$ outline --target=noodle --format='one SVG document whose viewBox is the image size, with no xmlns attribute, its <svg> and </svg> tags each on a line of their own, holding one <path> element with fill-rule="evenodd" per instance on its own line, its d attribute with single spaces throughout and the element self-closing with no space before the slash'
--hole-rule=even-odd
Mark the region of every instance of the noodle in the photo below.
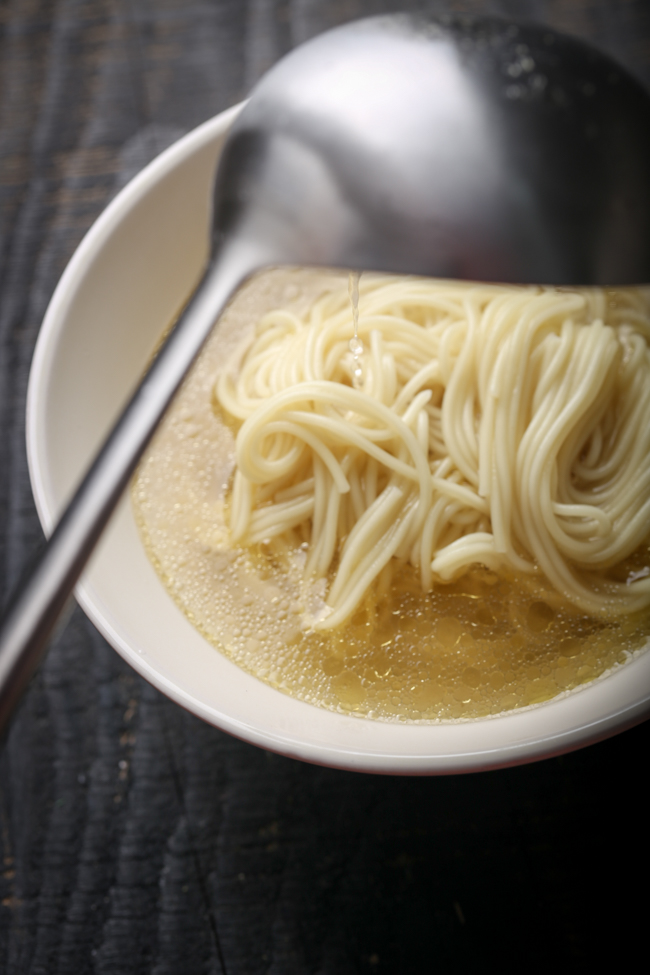
<svg viewBox="0 0 650 975">
<path fill-rule="evenodd" d="M 461 576 L 477 563 L 498 570 L 544 575 L 558 592 L 586 614 L 629 614 L 650 606 L 650 577 L 618 581 L 607 572 L 627 558 L 650 533 L 650 308 L 643 292 L 608 293 L 476 285 L 364 276 L 360 283 L 358 337 L 366 354 L 351 351 L 352 315 L 346 288 L 323 295 L 303 317 L 283 309 L 264 315 L 252 338 L 230 358 L 216 380 L 215 396 L 222 409 L 237 423 L 236 468 L 230 502 L 231 543 L 278 546 L 278 551 L 308 543 L 305 580 L 328 579 L 327 611 L 311 621 L 314 630 L 332 629 L 350 617 L 374 583 L 402 561 L 417 569 L 423 591 Z"/>
</svg>

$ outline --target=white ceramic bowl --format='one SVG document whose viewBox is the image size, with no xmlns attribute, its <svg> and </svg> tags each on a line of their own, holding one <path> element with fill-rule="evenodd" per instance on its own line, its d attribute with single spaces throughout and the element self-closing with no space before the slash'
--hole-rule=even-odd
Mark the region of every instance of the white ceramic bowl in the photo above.
<svg viewBox="0 0 650 975">
<path fill-rule="evenodd" d="M 136 530 L 129 499 L 125 497 L 76 591 L 78 602 L 105 637 L 139 673 L 182 706 L 233 735 L 284 754 L 317 763 L 356 770 L 406 774 L 451 773 L 517 764 L 564 752 L 605 737 L 642 720 L 650 711 L 650 653 L 580 690 L 539 706 L 488 719 L 430 725 L 386 723 L 328 712 L 290 698 L 240 670 L 202 638 L 169 597 L 145 555 Z M 30 376 L 27 421 L 28 454 L 32 484 L 41 522 L 48 533 L 68 496 L 135 384 L 164 327 L 182 305 L 196 282 L 207 253 L 209 203 L 213 174 L 223 138 L 238 109 L 233 109 L 202 125 L 158 157 L 117 196 L 84 239 L 58 285 L 41 330 Z"/>
</svg>

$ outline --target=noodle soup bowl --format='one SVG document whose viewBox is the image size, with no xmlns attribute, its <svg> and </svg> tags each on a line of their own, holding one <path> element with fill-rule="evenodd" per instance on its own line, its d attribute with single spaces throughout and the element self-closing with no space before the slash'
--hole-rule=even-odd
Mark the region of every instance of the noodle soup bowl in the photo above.
<svg viewBox="0 0 650 975">
<path fill-rule="evenodd" d="M 461 772 L 514 765 L 565 752 L 606 737 L 643 720 L 650 712 L 650 654 L 643 654 L 592 683 L 543 704 L 487 718 L 433 723 L 385 722 L 327 710 L 293 699 L 241 670 L 203 638 L 168 595 L 142 547 L 129 497 L 124 498 L 76 590 L 77 601 L 104 636 L 135 670 L 179 704 L 214 725 L 248 742 L 306 761 L 361 771 L 395 774 L 431 774 Z M 50 531 L 88 462 L 128 398 L 167 325 L 174 319 L 198 280 L 208 249 L 208 229 L 213 173 L 226 132 L 236 114 L 235 108 L 209 121 L 166 150 L 118 194 L 81 243 L 59 283 L 42 326 L 33 363 L 28 394 L 27 435 L 30 473 L 39 516 L 46 532 Z"/>
</svg>

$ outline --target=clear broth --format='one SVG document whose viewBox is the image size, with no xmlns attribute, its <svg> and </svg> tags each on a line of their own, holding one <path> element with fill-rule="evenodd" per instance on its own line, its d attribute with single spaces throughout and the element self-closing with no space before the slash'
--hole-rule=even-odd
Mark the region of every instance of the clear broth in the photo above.
<svg viewBox="0 0 650 975">
<path fill-rule="evenodd" d="M 265 310 L 280 306 L 299 307 L 344 277 L 299 270 L 259 276 L 234 300 L 177 398 L 140 467 L 132 488 L 134 509 L 145 548 L 168 591 L 192 623 L 217 648 L 245 670 L 286 693 L 318 706 L 386 720 L 429 720 L 474 718 L 539 703 L 593 680 L 647 646 L 650 614 L 608 619 L 585 616 L 540 579 L 507 577 L 478 567 L 453 584 L 440 586 L 424 595 L 414 571 L 401 565 L 389 587 L 371 592 L 353 618 L 337 631 L 316 633 L 303 629 L 303 612 L 324 597 L 323 584 L 306 593 L 300 579 L 304 550 L 288 551 L 282 560 L 270 556 L 261 545 L 254 550 L 231 548 L 227 539 L 227 490 L 234 466 L 234 435 L 212 402 L 213 379 L 225 358 Z M 650 563 L 650 553 L 645 545 L 617 573 L 643 572 Z"/>
</svg>

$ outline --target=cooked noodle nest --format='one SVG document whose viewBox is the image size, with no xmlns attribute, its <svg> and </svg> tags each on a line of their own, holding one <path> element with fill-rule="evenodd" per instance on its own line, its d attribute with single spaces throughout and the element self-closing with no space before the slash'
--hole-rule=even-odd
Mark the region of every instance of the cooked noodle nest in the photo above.
<svg viewBox="0 0 650 975">
<path fill-rule="evenodd" d="M 316 630 L 337 626 L 352 615 L 374 582 L 389 585 L 391 572 L 403 561 L 418 569 L 423 590 L 453 580 L 478 563 L 500 572 L 543 573 L 557 591 L 586 614 L 628 614 L 650 605 L 650 577 L 617 581 L 606 572 L 628 557 L 650 533 L 650 302 L 646 291 L 601 292 L 476 285 L 363 275 L 360 286 L 358 334 L 363 346 L 361 388 L 353 388 L 352 313 L 346 288 L 324 293 L 303 316 L 283 309 L 266 314 L 218 375 L 214 393 L 221 408 L 237 423 L 236 466 L 230 501 L 230 532 L 232 545 L 264 545 L 284 550 L 307 546 L 304 580 L 329 579 L 325 613 L 310 622 Z"/>
</svg>

